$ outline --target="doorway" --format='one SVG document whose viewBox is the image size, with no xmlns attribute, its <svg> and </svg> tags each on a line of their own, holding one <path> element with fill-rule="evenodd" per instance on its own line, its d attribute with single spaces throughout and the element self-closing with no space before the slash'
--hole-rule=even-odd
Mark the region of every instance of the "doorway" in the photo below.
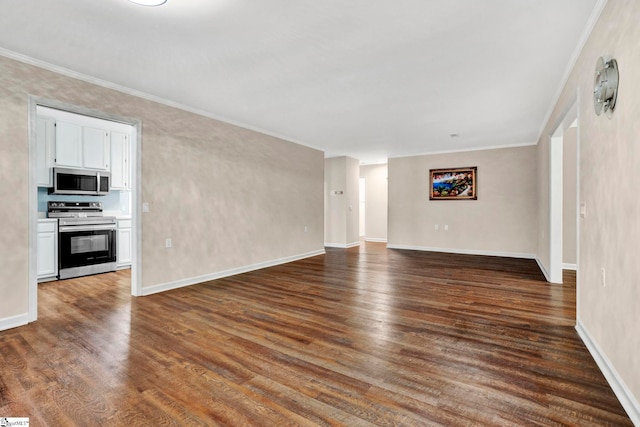
<svg viewBox="0 0 640 427">
<path fill-rule="evenodd" d="M 361 177 L 359 180 L 359 235 L 362 240 L 366 235 L 366 224 L 365 220 L 366 216 L 365 214 L 366 204 L 366 178 Z"/>
<path fill-rule="evenodd" d="M 578 154 L 579 150 L 577 102 L 571 106 L 550 138 L 549 199 L 549 275 L 548 280 L 552 283 L 563 284 L 563 269 L 578 270 L 578 202 L 579 198 L 578 189 L 579 177 Z"/>
<path fill-rule="evenodd" d="M 132 236 L 131 247 L 131 294 L 135 296 L 142 295 L 141 283 L 140 226 L 140 203 L 138 202 L 140 193 L 141 153 L 140 139 L 141 135 L 141 124 L 139 120 L 116 115 L 40 97 L 29 96 L 29 147 L 30 151 L 29 162 L 29 273 L 29 288 L 28 321 L 32 322 L 37 320 L 38 307 L 37 248 L 38 204 L 38 186 L 37 182 L 38 162 L 37 119 L 39 106 L 90 118 L 104 120 L 130 126 L 132 127 L 130 142 L 130 163 L 131 167 L 130 186 L 130 197 L 131 232 Z"/>
</svg>

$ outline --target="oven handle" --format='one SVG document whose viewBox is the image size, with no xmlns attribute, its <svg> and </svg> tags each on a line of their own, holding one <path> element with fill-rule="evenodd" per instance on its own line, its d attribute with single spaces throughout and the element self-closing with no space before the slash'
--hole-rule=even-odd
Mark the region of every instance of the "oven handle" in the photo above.
<svg viewBox="0 0 640 427">
<path fill-rule="evenodd" d="M 62 226 L 58 228 L 60 233 L 66 232 L 89 231 L 116 230 L 116 225 L 110 224 L 103 225 L 98 225 L 76 226 Z"/>
</svg>

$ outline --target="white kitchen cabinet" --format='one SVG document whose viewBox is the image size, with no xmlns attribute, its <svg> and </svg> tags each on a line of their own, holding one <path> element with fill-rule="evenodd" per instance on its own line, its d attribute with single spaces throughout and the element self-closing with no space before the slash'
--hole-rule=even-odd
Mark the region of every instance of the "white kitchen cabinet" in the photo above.
<svg viewBox="0 0 640 427">
<path fill-rule="evenodd" d="M 74 124 L 61 121 L 57 121 L 55 127 L 55 165 L 65 167 L 82 167 L 82 127 Z"/>
<path fill-rule="evenodd" d="M 37 166 L 36 175 L 37 187 L 53 187 L 52 168 L 54 164 L 55 156 L 55 119 L 46 117 L 37 117 L 36 138 Z"/>
<path fill-rule="evenodd" d="M 109 170 L 110 156 L 109 131 L 93 127 L 79 125 L 58 120 L 55 125 L 55 166 L 75 168 L 83 168 L 103 170 Z"/>
<path fill-rule="evenodd" d="M 37 224 L 37 277 L 39 281 L 55 279 L 58 274 L 58 223 L 57 219 L 40 219 Z"/>
<path fill-rule="evenodd" d="M 130 267 L 132 263 L 132 219 L 118 219 L 117 232 L 117 263 L 116 268 L 120 269 Z"/>
<path fill-rule="evenodd" d="M 114 190 L 130 190 L 129 146 L 129 135 L 122 132 L 110 131 L 111 169 L 111 188 Z"/>
<path fill-rule="evenodd" d="M 109 142 L 109 132 L 105 130 L 89 127 L 83 127 L 82 130 L 83 134 L 82 147 L 83 167 L 92 169 L 109 170 L 110 157 Z"/>
</svg>

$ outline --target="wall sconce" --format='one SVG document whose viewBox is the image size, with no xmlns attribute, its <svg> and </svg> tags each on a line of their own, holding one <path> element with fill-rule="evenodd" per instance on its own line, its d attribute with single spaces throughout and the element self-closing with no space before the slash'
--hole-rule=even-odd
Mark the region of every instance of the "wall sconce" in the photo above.
<svg viewBox="0 0 640 427">
<path fill-rule="evenodd" d="M 619 73 L 616 59 L 605 61 L 601 56 L 597 61 L 595 70 L 594 83 L 594 107 L 596 115 L 600 116 L 604 110 L 608 118 L 612 117 L 615 108 L 617 97 L 619 77 Z"/>
</svg>

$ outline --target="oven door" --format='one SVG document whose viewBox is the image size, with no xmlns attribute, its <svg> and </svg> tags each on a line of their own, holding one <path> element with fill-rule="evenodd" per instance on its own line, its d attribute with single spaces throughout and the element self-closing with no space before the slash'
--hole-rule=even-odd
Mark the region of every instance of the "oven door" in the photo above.
<svg viewBox="0 0 640 427">
<path fill-rule="evenodd" d="M 116 228 L 112 225 L 92 225 L 90 226 L 63 226 L 59 227 L 59 264 L 60 270 L 106 263 L 116 263 Z"/>
</svg>

